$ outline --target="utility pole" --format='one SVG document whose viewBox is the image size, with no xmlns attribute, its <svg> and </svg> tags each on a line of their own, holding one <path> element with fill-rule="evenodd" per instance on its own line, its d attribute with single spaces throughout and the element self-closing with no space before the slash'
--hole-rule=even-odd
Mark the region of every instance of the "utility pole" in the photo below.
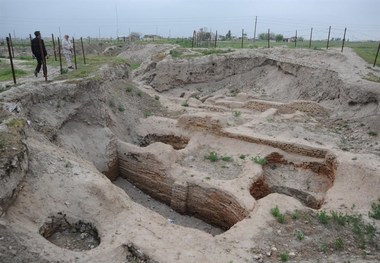
<svg viewBox="0 0 380 263">
<path fill-rule="evenodd" d="M 295 36 L 295 47 L 297 47 L 297 31 L 296 29 Z"/>
<path fill-rule="evenodd" d="M 118 13 L 117 4 L 115 4 L 116 19 L 116 37 L 118 41 L 119 36 L 119 32 L 118 29 L 119 31 L 118 26 Z"/>
<path fill-rule="evenodd" d="M 254 43 L 256 38 L 256 34 L 257 20 L 257 15 L 255 18 L 255 22 L 254 33 L 253 41 Z"/>
<path fill-rule="evenodd" d="M 268 48 L 270 48 L 270 29 L 268 29 Z"/>
</svg>

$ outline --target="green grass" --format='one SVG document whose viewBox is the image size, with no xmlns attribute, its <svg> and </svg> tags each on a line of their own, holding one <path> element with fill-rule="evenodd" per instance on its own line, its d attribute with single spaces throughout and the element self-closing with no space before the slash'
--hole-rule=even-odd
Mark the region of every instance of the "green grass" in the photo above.
<svg viewBox="0 0 380 263">
<path fill-rule="evenodd" d="M 132 92 L 134 87 L 132 85 L 128 85 L 126 88 L 126 92 Z"/>
<path fill-rule="evenodd" d="M 266 158 L 264 156 L 264 158 L 258 155 L 259 156 L 257 156 L 251 158 L 254 163 L 261 165 L 265 165 L 267 162 Z"/>
<path fill-rule="evenodd" d="M 8 81 L 13 80 L 13 76 L 12 71 L 9 65 L 9 68 L 0 67 L 0 81 Z M 22 77 L 28 75 L 28 73 L 26 71 L 18 69 L 15 69 L 15 73 L 16 79 L 17 82 L 17 78 Z"/>
<path fill-rule="evenodd" d="M 380 77 L 370 72 L 371 73 L 369 73 L 365 76 L 363 76 L 363 80 L 364 79 L 374 82 L 380 83 Z"/>
<path fill-rule="evenodd" d="M 295 211 L 291 213 L 291 217 L 293 220 L 297 220 L 299 217 L 298 213 L 299 212 Z"/>
<path fill-rule="evenodd" d="M 174 50 L 170 50 L 170 54 L 172 57 L 173 58 L 178 58 L 182 56 L 183 52 L 180 51 L 182 50 L 176 49 L 172 49 Z"/>
<path fill-rule="evenodd" d="M 276 218 L 277 222 L 282 224 L 285 223 L 285 218 L 284 214 L 281 213 L 278 207 L 278 206 L 275 207 L 270 210 L 270 211 L 272 215 Z"/>
<path fill-rule="evenodd" d="M 181 106 L 186 107 L 190 106 L 189 105 L 187 101 L 184 101 L 181 105 Z"/>
<path fill-rule="evenodd" d="M 339 237 L 337 239 L 336 237 L 335 244 L 335 249 L 338 250 L 343 250 L 344 248 L 344 244 L 343 240 Z"/>
<path fill-rule="evenodd" d="M 317 217 L 319 222 L 325 225 L 327 225 L 329 221 L 329 217 L 325 211 L 320 211 L 322 212 L 317 213 Z"/>
<path fill-rule="evenodd" d="M 372 203 L 371 207 L 371 211 L 369 211 L 368 215 L 370 215 L 368 216 L 377 220 L 380 220 L 380 201 L 377 203 Z"/>
<path fill-rule="evenodd" d="M 304 239 L 305 237 L 303 232 L 301 231 L 303 230 L 296 230 L 296 236 L 299 241 L 305 240 Z"/>
<path fill-rule="evenodd" d="M 241 112 L 239 111 L 233 111 L 234 118 L 235 117 L 240 117 L 241 116 Z"/>
<path fill-rule="evenodd" d="M 140 63 L 132 63 L 131 65 L 131 69 L 134 70 L 138 69 L 141 65 Z"/>
<path fill-rule="evenodd" d="M 153 115 L 154 114 L 150 111 L 145 111 L 144 113 L 144 117 L 147 118 Z"/>
<path fill-rule="evenodd" d="M 233 158 L 229 156 L 223 156 L 222 155 L 221 160 L 227 162 L 232 162 L 233 160 Z"/>
<path fill-rule="evenodd" d="M 210 162 L 215 162 L 219 160 L 218 154 L 214 151 L 212 151 L 207 155 L 206 154 L 205 159 L 212 161 Z"/>
<path fill-rule="evenodd" d="M 122 65 L 127 63 L 127 60 L 119 57 L 113 57 L 101 55 L 88 55 L 86 58 L 86 64 L 83 64 L 83 61 L 77 56 L 77 70 L 72 70 L 67 72 L 67 74 L 60 75 L 55 78 L 56 80 L 77 79 L 88 77 L 93 75 L 99 70 L 101 66 L 105 64 L 109 64 L 112 66 Z M 59 61 L 55 61 L 55 60 L 50 58 L 47 60 L 47 64 L 55 67 L 59 67 Z M 62 65 L 63 63 L 63 69 L 66 69 L 66 63 L 63 58 Z"/>
<path fill-rule="evenodd" d="M 119 103 L 118 109 L 120 112 L 124 112 L 125 110 L 125 109 L 124 105 L 120 104 Z"/>
<path fill-rule="evenodd" d="M 282 262 L 287 262 L 289 259 L 289 253 L 288 252 L 284 252 L 280 254 L 280 258 Z"/>
</svg>

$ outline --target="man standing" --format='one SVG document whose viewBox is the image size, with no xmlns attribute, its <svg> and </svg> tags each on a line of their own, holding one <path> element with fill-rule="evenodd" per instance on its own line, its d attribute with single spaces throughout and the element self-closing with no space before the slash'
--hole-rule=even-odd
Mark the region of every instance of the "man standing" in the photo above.
<svg viewBox="0 0 380 263">
<path fill-rule="evenodd" d="M 73 69 L 72 63 L 71 60 L 73 49 L 72 45 L 69 39 L 69 36 L 67 35 L 65 35 L 63 40 L 62 41 L 63 54 L 64 54 L 67 64 L 69 69 Z"/>
<path fill-rule="evenodd" d="M 45 47 L 44 42 L 41 38 L 41 35 L 39 31 L 35 31 L 34 33 L 35 37 L 31 42 L 31 46 L 32 52 L 37 61 L 37 65 L 34 72 L 35 77 L 37 77 L 42 65 L 43 61 L 43 59 L 47 56 L 47 52 Z M 45 67 L 44 69 L 44 75 L 47 74 Z"/>
</svg>

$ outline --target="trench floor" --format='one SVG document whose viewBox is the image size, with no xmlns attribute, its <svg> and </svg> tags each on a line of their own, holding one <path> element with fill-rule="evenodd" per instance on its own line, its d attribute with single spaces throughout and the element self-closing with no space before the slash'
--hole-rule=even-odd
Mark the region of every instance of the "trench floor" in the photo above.
<svg viewBox="0 0 380 263">
<path fill-rule="evenodd" d="M 113 183 L 117 186 L 125 191 L 133 201 L 159 214 L 165 218 L 170 222 L 181 226 L 186 227 L 197 229 L 205 232 L 210 234 L 214 236 L 220 234 L 225 231 L 217 227 L 211 225 L 201 220 L 191 216 L 186 215 L 182 215 L 175 211 L 167 205 L 160 202 L 151 197 L 143 192 L 125 179 L 118 177 Z"/>
</svg>

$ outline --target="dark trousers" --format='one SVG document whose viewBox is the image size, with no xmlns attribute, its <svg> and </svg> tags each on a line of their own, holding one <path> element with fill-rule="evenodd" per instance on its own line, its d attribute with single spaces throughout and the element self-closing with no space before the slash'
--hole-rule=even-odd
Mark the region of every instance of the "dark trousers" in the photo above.
<svg viewBox="0 0 380 263">
<path fill-rule="evenodd" d="M 36 67 L 35 72 L 39 73 L 42 65 L 42 57 L 36 57 L 37 62 L 37 66 Z"/>
</svg>

